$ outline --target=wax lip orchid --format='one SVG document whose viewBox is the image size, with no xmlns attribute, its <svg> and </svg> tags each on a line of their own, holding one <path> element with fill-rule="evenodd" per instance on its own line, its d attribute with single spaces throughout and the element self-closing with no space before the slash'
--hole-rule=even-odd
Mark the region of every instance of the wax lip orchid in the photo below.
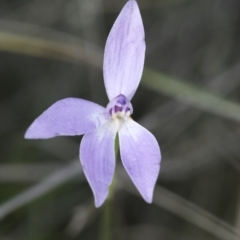
<svg viewBox="0 0 240 240">
<path fill-rule="evenodd" d="M 72 136 L 85 134 L 82 139 L 80 146 L 80 160 L 86 177 L 94 194 L 96 207 L 101 206 L 105 200 L 108 194 L 108 189 L 113 179 L 115 164 L 115 156 L 114 147 L 116 135 L 118 132 L 120 149 L 120 156 L 124 167 L 138 190 L 147 203 L 151 203 L 155 184 L 159 173 L 161 156 L 159 146 L 154 136 L 146 129 L 134 121 L 130 116 L 133 111 L 131 100 L 139 84 L 143 69 L 145 54 L 144 28 L 138 6 L 135 0 L 129 0 L 125 5 L 115 22 L 111 30 L 106 43 L 104 57 L 104 82 L 108 97 L 110 101 L 106 108 L 92 102 L 86 100 L 75 98 L 68 98 L 58 101 L 51 106 L 36 119 L 28 129 L 25 135 L 26 139 L 44 139 L 62 135 Z"/>
</svg>

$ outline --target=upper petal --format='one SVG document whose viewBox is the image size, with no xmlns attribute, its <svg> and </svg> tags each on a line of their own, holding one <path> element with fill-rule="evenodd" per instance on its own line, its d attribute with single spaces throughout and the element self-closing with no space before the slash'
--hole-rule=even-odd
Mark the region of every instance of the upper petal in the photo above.
<svg viewBox="0 0 240 240">
<path fill-rule="evenodd" d="M 27 130 L 25 134 L 25 138 L 49 138 L 60 135 L 80 135 L 89 132 L 102 125 L 110 118 L 109 114 L 106 114 L 106 110 L 101 106 L 92 102 L 86 100 L 75 98 L 67 98 L 62 100 L 58 101 L 51 106 L 38 117 L 30 126 Z"/>
<path fill-rule="evenodd" d="M 153 192 L 160 169 L 161 154 L 159 146 L 154 136 L 146 129 L 131 119 L 125 121 L 120 128 L 119 132 L 120 152 L 121 158 L 124 166 L 130 177 L 142 196 L 147 202 L 151 203 L 152 201 Z"/>
<path fill-rule="evenodd" d="M 98 207 L 102 205 L 106 198 L 108 194 L 108 188 L 112 181 L 114 173 L 115 163 L 115 155 L 114 148 L 116 133 L 116 129 L 114 124 L 110 120 L 109 122 L 97 129 L 92 132 L 85 135 L 84 136 L 81 142 L 80 149 L 80 160 L 83 167 L 84 172 L 92 190 L 95 198 L 95 206 Z"/>
<path fill-rule="evenodd" d="M 106 43 L 104 57 L 104 80 L 107 93 L 108 97 L 110 101 L 115 97 L 121 94 L 125 95 L 130 101 L 132 98 L 139 84 L 142 74 L 145 55 L 145 41 L 144 30 L 142 21 L 138 6 L 135 0 L 129 0 L 123 8 L 115 22 L 111 30 Z"/>
</svg>

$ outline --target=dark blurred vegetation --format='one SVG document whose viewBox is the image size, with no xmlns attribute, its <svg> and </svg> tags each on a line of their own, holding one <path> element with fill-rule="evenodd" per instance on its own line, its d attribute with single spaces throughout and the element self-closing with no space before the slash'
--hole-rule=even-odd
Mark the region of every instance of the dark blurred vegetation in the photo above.
<svg viewBox="0 0 240 240">
<path fill-rule="evenodd" d="M 0 148 L 0 231 L 0 240 L 32 240 L 101 239 L 104 207 L 96 210 L 93 205 L 93 197 L 87 182 L 82 173 L 80 164 L 74 165 L 78 156 L 80 137 L 62 137 L 46 140 L 27 141 L 23 139 L 24 131 L 38 115 L 57 100 L 67 97 L 78 97 L 96 102 L 104 106 L 108 103 L 104 87 L 101 65 L 102 54 L 107 36 L 125 1 L 99 0 L 21 0 L 0 0 Z M 118 184 L 113 201 L 112 226 L 113 239 L 143 240 L 191 240 L 240 239 L 240 134 L 239 119 L 230 118 L 223 113 L 217 114 L 215 109 L 199 108 L 200 102 L 185 101 L 172 94 L 165 94 L 164 85 L 161 91 L 154 91 L 141 84 L 132 102 L 134 109 L 133 118 L 150 130 L 157 138 L 162 150 L 162 166 L 155 194 L 154 203 L 148 206 L 138 194 L 123 171 L 119 159 L 117 168 Z M 186 86 L 191 85 L 209 93 L 240 104 L 240 0 L 138 0 L 145 28 L 147 49 L 145 66 L 169 77 L 181 79 Z"/>
</svg>

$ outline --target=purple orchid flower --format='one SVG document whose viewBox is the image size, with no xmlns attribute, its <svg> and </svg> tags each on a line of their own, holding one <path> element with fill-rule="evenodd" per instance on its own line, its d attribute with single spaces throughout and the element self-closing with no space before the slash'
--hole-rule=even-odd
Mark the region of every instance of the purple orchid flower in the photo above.
<svg viewBox="0 0 240 240">
<path fill-rule="evenodd" d="M 161 156 L 159 146 L 154 136 L 147 130 L 133 120 L 130 116 L 133 111 L 131 100 L 139 84 L 143 69 L 145 54 L 144 28 L 138 6 L 135 0 L 129 0 L 122 10 L 114 24 L 108 37 L 106 44 L 104 58 L 104 81 L 108 97 L 110 101 L 106 108 L 92 102 L 86 100 L 74 98 L 68 98 L 58 101 L 51 106 L 36 119 L 28 129 L 25 135 L 26 139 L 44 139 L 62 135 L 72 136 L 85 134 L 82 139 L 80 146 L 80 159 L 84 172 L 94 194 L 96 207 L 101 206 L 107 197 L 109 185 L 111 184 L 113 178 L 115 165 L 115 158 L 114 145 L 117 132 L 119 136 L 120 154 L 124 167 L 138 190 L 147 203 L 152 203 L 153 191 L 159 173 Z"/>
</svg>

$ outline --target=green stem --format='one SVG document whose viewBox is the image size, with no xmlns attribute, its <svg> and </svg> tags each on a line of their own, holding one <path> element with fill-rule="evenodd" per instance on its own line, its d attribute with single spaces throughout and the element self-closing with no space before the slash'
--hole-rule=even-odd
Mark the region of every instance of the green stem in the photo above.
<svg viewBox="0 0 240 240">
<path fill-rule="evenodd" d="M 100 240 L 111 240 L 112 238 L 112 205 L 113 207 L 112 201 L 114 194 L 114 189 L 116 181 L 116 174 L 114 174 L 113 180 L 109 188 L 109 193 L 108 197 L 105 202 L 103 208 L 103 218 L 102 227 L 101 236 Z M 115 156 L 116 160 L 117 160 L 119 149 L 119 139 L 117 134 L 115 141 Z"/>
</svg>

